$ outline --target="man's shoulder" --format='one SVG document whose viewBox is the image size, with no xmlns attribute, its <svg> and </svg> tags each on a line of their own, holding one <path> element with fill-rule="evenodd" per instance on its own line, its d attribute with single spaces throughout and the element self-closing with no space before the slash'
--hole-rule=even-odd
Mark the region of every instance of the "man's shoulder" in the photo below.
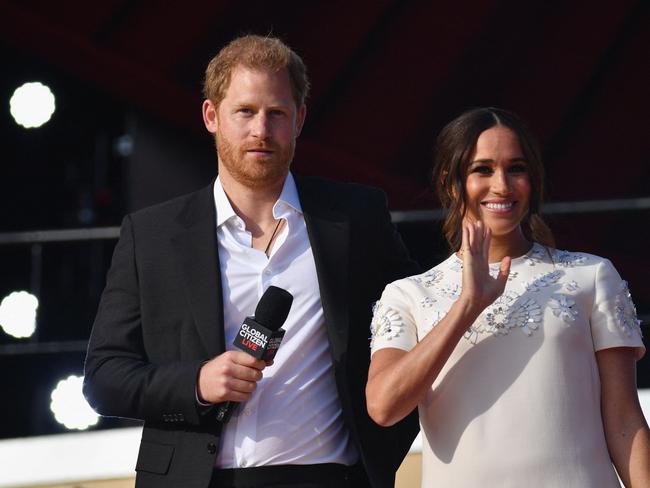
<svg viewBox="0 0 650 488">
<path fill-rule="evenodd" d="M 333 198 L 340 204 L 357 204 L 361 203 L 370 204 L 385 204 L 386 198 L 384 191 L 379 188 L 354 182 L 346 182 L 322 177 L 314 176 L 294 175 L 301 200 L 306 197 L 308 198 L 321 199 Z"/>
<path fill-rule="evenodd" d="M 194 215 L 198 213 L 205 213 L 211 211 L 212 192 L 213 184 L 195 191 L 175 197 L 171 199 L 139 209 L 129 214 L 130 219 L 139 223 L 167 221 Z"/>
</svg>

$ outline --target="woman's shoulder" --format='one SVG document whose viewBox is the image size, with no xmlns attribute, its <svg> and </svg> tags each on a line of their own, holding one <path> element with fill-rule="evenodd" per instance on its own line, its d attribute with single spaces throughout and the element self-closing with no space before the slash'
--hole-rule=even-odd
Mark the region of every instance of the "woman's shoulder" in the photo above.
<svg viewBox="0 0 650 488">
<path fill-rule="evenodd" d="M 439 283 L 446 279 L 448 280 L 453 278 L 460 279 L 462 268 L 462 261 L 453 254 L 435 266 L 419 274 L 410 276 L 394 281 L 387 286 L 402 289 L 409 289 L 418 288 L 424 290 L 430 288 L 434 285 Z"/>
<path fill-rule="evenodd" d="M 613 266 L 607 258 L 586 252 L 577 251 L 554 248 L 537 243 L 534 243 L 530 251 L 523 257 L 522 261 L 531 266 L 533 266 L 538 263 L 545 263 L 553 265 L 554 267 L 566 269 L 595 268 L 602 266 Z"/>
<path fill-rule="evenodd" d="M 460 293 L 462 277 L 462 261 L 453 254 L 437 265 L 420 274 L 409 276 L 393 282 L 387 285 L 382 296 L 382 301 L 388 302 L 393 301 L 400 302 L 414 306 L 418 304 L 429 304 L 435 302 L 443 296 L 452 299 L 457 298 Z"/>
</svg>

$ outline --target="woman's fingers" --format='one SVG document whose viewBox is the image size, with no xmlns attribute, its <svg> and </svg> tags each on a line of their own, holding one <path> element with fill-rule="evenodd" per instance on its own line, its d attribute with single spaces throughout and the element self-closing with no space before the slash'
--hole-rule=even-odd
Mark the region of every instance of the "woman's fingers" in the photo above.
<svg viewBox="0 0 650 488">
<path fill-rule="evenodd" d="M 468 227 L 469 223 L 467 221 L 463 221 L 462 224 L 462 234 L 460 251 L 460 255 L 462 256 L 469 246 L 469 232 Z"/>
<path fill-rule="evenodd" d="M 500 267 L 496 280 L 504 287 L 507 281 L 509 275 L 511 264 L 511 259 L 508 255 L 501 260 Z"/>
<path fill-rule="evenodd" d="M 486 226 L 482 246 L 482 253 L 483 255 L 486 259 L 487 261 L 489 254 L 489 247 L 492 235 L 491 233 L 491 229 L 490 228 Z"/>
<path fill-rule="evenodd" d="M 475 231 L 475 226 L 473 222 L 467 222 L 468 237 L 467 244 L 467 245 L 464 251 L 465 252 L 473 253 L 474 249 Z"/>
</svg>

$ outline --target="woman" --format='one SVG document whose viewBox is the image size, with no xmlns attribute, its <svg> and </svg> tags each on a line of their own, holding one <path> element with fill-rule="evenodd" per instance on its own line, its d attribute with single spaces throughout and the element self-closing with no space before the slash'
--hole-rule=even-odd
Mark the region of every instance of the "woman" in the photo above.
<svg viewBox="0 0 650 488">
<path fill-rule="evenodd" d="M 388 285 L 375 309 L 372 327 L 372 358 L 366 392 L 369 415 L 381 425 L 392 425 L 418 406 L 423 434 L 423 486 L 458 487 L 619 487 L 610 457 L 626 486 L 650 487 L 650 433 L 639 404 L 635 382 L 635 361 L 645 353 L 638 320 L 627 287 L 609 261 L 593 255 L 555 250 L 550 232 L 540 217 L 543 171 L 535 143 L 522 122 L 513 114 L 493 107 L 467 111 L 445 127 L 438 138 L 434 179 L 443 204 L 449 211 L 443 230 L 455 254 L 429 271 Z"/>
</svg>

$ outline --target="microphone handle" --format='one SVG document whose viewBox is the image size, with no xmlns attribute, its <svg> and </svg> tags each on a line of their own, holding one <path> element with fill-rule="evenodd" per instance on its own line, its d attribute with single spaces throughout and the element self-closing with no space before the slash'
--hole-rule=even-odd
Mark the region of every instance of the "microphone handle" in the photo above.
<svg viewBox="0 0 650 488">
<path fill-rule="evenodd" d="M 239 403 L 232 401 L 227 401 L 218 405 L 217 412 L 215 417 L 218 422 L 224 424 L 228 422 L 234 410 L 238 407 Z"/>
</svg>

